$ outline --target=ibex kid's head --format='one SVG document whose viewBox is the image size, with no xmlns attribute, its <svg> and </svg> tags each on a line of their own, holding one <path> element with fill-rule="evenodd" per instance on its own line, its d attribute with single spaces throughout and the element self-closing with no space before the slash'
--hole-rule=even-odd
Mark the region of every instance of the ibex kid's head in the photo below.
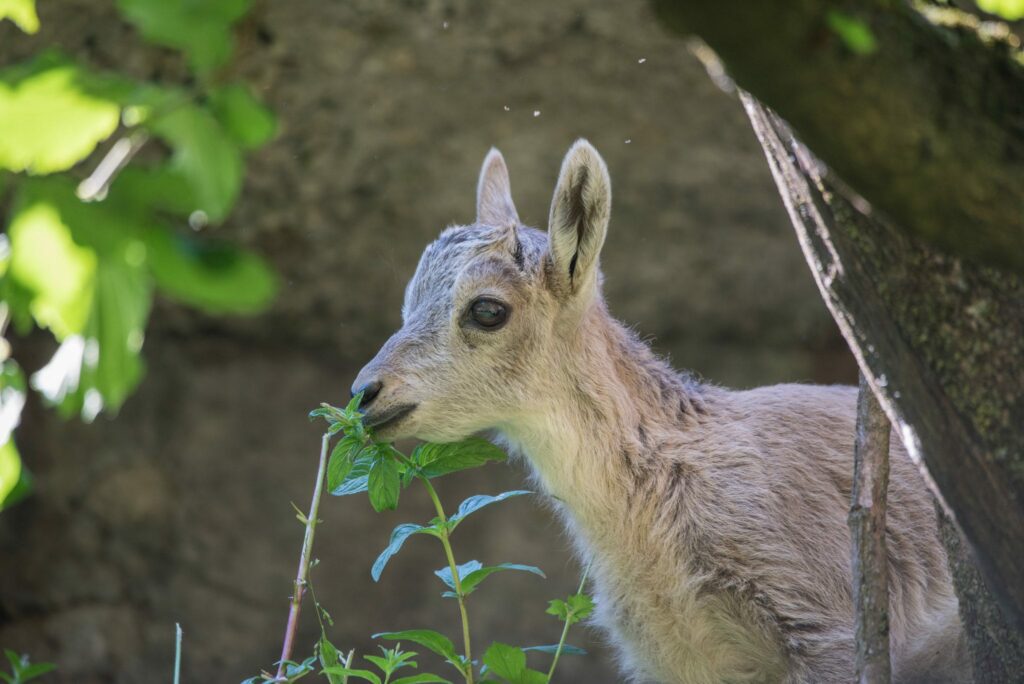
<svg viewBox="0 0 1024 684">
<path fill-rule="evenodd" d="M 443 442 L 460 440 L 478 431 L 510 425 L 549 391 L 589 309 L 600 296 L 599 254 L 607 231 L 610 209 L 610 181 L 604 161 L 588 142 L 579 139 L 565 156 L 553 197 L 547 234 L 520 224 L 512 199 L 507 168 L 501 154 L 493 148 L 484 161 L 477 188 L 477 216 L 475 224 L 448 228 L 424 251 L 414 276 L 407 287 L 402 311 L 403 325 L 360 372 L 353 385 L 352 394 L 362 391 L 366 425 L 374 427 L 378 438 L 392 440 L 407 437 Z"/>
</svg>

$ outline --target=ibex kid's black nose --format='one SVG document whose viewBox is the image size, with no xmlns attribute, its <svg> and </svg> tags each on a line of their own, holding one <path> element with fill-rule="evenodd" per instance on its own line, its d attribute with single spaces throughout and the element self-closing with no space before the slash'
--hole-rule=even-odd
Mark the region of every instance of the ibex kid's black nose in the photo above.
<svg viewBox="0 0 1024 684">
<path fill-rule="evenodd" d="M 360 392 L 363 393 L 359 408 L 366 408 L 375 398 L 379 393 L 382 387 L 382 382 L 378 381 L 372 381 L 361 386 L 361 387 L 351 387 L 351 394 L 353 397 Z"/>
</svg>

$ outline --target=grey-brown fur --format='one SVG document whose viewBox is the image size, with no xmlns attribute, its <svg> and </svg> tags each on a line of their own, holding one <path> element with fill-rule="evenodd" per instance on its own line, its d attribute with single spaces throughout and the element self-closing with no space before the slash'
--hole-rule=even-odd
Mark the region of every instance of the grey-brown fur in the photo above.
<svg viewBox="0 0 1024 684">
<path fill-rule="evenodd" d="M 365 411 L 370 424 L 406 409 L 400 417 L 377 427 L 380 437 L 450 441 L 487 429 L 527 460 L 567 525 L 581 558 L 591 564 L 598 609 L 595 619 L 619 653 L 624 675 L 636 681 L 691 682 L 847 682 L 853 679 L 853 629 L 847 513 L 850 497 L 856 390 L 852 388 L 782 385 L 738 392 L 703 384 L 673 370 L 609 314 L 601 294 L 598 260 L 610 215 L 610 181 L 603 161 L 590 145 L 580 140 L 567 154 L 553 199 L 548 234 L 520 225 L 511 197 L 506 166 L 496 150 L 486 158 L 478 187 L 477 223 L 448 229 L 426 250 L 405 295 L 403 325 L 359 375 L 354 388 L 379 380 L 382 390 Z M 894 434 L 888 520 L 892 649 L 896 682 L 970 682 L 954 597 L 930 499 L 917 472 Z M 468 309 L 480 295 L 504 302 L 510 315 L 502 328 L 489 331 L 473 324 Z"/>
</svg>

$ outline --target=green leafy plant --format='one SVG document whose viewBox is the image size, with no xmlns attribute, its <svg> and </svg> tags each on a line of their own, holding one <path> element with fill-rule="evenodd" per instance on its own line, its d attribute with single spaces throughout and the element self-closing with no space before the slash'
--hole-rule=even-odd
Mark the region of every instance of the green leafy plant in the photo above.
<svg viewBox="0 0 1024 684">
<path fill-rule="evenodd" d="M 379 684 L 412 684 L 450 681 L 433 673 L 395 675 L 401 670 L 417 669 L 416 652 L 401 650 L 401 643 L 412 643 L 441 657 L 466 684 L 503 681 L 512 684 L 551 683 L 561 654 L 584 654 L 583 650 L 565 643 L 569 628 L 588 616 L 594 605 L 583 591 L 586 572 L 576 593 L 566 599 L 551 601 L 548 611 L 564 623 L 558 644 L 522 648 L 494 642 L 483 653 L 482 662 L 474 660 L 470 624 L 466 607 L 467 599 L 493 574 L 510 570 L 545 576 L 538 567 L 506 562 L 488 566 L 476 560 L 458 563 L 452 541 L 453 533 L 472 515 L 488 506 L 531 493 L 523 490 L 467 497 L 451 515 L 446 510 L 432 482 L 437 478 L 494 462 L 505 461 L 505 453 L 484 439 L 473 438 L 450 444 L 420 444 L 407 456 L 391 444 L 377 441 L 362 423 L 359 394 L 343 409 L 324 404 L 309 415 L 327 420 L 328 427 L 322 439 L 319 469 L 309 514 L 297 513 L 306 530 L 282 652 L 275 675 L 266 672 L 243 683 L 292 682 L 317 671 L 332 684 L 358 680 Z M 371 578 L 379 582 L 387 565 L 412 535 L 423 535 L 437 539 L 447 564 L 434 572 L 445 588 L 441 595 L 456 602 L 461 629 L 461 648 L 438 630 L 420 628 L 378 633 L 373 638 L 396 643 L 392 649 L 381 647 L 381 655 L 366 655 L 362 658 L 375 669 L 354 667 L 355 653 L 350 651 L 345 658 L 326 633 L 334 621 L 318 602 L 309 579 L 309 569 L 316 564 L 311 555 L 323 485 L 336 497 L 365 493 L 376 511 L 396 509 L 403 489 L 417 484 L 425 489 L 437 515 L 424 523 L 405 523 L 394 527 L 387 544 L 371 567 Z M 312 595 L 321 630 L 314 657 L 299 661 L 291 660 L 302 594 L 308 589 Z M 545 672 L 527 667 L 527 653 L 552 655 L 550 668 Z M 337 436 L 333 449 L 329 444 Z"/>
<path fill-rule="evenodd" d="M 1013 21 L 1024 19 L 1024 0 L 978 0 L 977 4 L 979 8 L 986 12 L 997 15 L 1006 20 Z"/>
<path fill-rule="evenodd" d="M 140 81 L 115 72 L 95 70 L 43 45 L 32 60 L 0 69 L 0 208 L 9 207 L 5 233 L 0 239 L 0 339 L 10 325 L 22 335 L 37 327 L 50 331 L 60 346 L 50 362 L 27 382 L 65 417 L 77 415 L 89 422 L 102 412 L 115 413 L 144 376 L 141 348 L 155 293 L 214 314 L 249 314 L 265 309 L 276 291 L 276 277 L 260 257 L 229 243 L 196 232 L 229 216 L 242 187 L 246 153 L 268 142 L 276 134 L 276 119 L 245 83 L 228 79 L 224 68 L 232 53 L 232 25 L 248 11 L 250 0 L 212 0 L 168 3 L 163 0 L 120 0 L 117 7 L 148 41 L 180 50 L 192 71 L 187 86 Z M 26 384 L 5 340 L 0 348 L 4 369 L 0 408 L 0 510 L 25 495 L 31 481 L 13 442 Z M 10 19 L 29 34 L 40 29 L 34 0 L 0 0 L 0 19 Z"/>
<path fill-rule="evenodd" d="M 20 655 L 9 649 L 5 649 L 4 653 L 11 667 L 11 675 L 0 671 L 0 680 L 9 684 L 23 684 L 42 676 L 57 667 L 51 663 L 31 663 L 27 655 Z"/>
</svg>

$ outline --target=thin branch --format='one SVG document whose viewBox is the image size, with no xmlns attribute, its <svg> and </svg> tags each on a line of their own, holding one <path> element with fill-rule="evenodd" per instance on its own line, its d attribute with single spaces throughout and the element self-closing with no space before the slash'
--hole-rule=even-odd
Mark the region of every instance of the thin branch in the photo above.
<svg viewBox="0 0 1024 684">
<path fill-rule="evenodd" d="M 888 561 L 885 532 L 889 470 L 890 423 L 862 373 L 858 398 L 854 456 L 854 472 L 851 507 L 848 519 L 852 540 L 852 576 L 855 613 L 856 681 L 862 684 L 889 684 L 891 677 L 888 608 L 889 602 L 888 579 Z"/>
<path fill-rule="evenodd" d="M 176 640 L 175 659 L 173 679 L 173 684 L 180 684 L 181 659 L 182 655 L 182 642 L 183 632 L 180 623 L 176 623 Z"/>
<path fill-rule="evenodd" d="M 287 661 L 291 659 L 304 590 L 307 584 L 312 549 L 327 463 L 330 435 L 326 433 L 323 435 L 317 477 L 309 512 L 306 518 L 305 534 L 292 596 L 281 656 L 276 675 L 277 680 L 283 680 Z"/>
<path fill-rule="evenodd" d="M 572 618 L 575 614 L 571 611 L 567 616 L 561 634 L 546 680 L 548 684 L 552 681 L 554 673 L 558 663 L 566 641 L 568 632 L 573 622 Z M 583 571 L 580 581 L 578 589 L 576 593 L 578 595 L 582 593 L 585 587 L 585 583 L 591 567 L 590 562 Z"/>
<path fill-rule="evenodd" d="M 446 526 L 447 518 L 439 498 L 428 477 L 420 476 L 419 478 L 425 486 L 435 507 L 442 529 L 440 540 L 444 548 L 452 577 L 461 618 L 465 655 L 467 663 L 466 670 L 464 674 L 467 684 L 473 684 L 474 680 L 470 634 L 468 616 L 465 605 L 465 595 L 463 591 L 457 565 L 449 539 L 449 533 Z"/>
<path fill-rule="evenodd" d="M 119 174 L 150 139 L 150 135 L 139 127 L 143 122 L 138 116 L 129 116 L 127 108 L 122 116 L 122 121 L 128 125 L 128 132 L 114 143 L 92 173 L 77 186 L 76 193 L 79 199 L 86 202 L 101 201 L 105 199 L 112 184 Z M 189 90 L 167 100 L 153 109 L 144 117 L 144 121 L 149 126 L 187 105 L 197 102 L 201 97 L 200 91 Z"/>
<path fill-rule="evenodd" d="M 76 193 L 80 200 L 89 202 L 104 200 L 109 190 L 110 186 L 119 174 L 146 143 L 150 138 L 145 132 L 136 131 L 121 138 L 115 142 L 90 176 L 83 180 L 77 188 Z"/>
</svg>

